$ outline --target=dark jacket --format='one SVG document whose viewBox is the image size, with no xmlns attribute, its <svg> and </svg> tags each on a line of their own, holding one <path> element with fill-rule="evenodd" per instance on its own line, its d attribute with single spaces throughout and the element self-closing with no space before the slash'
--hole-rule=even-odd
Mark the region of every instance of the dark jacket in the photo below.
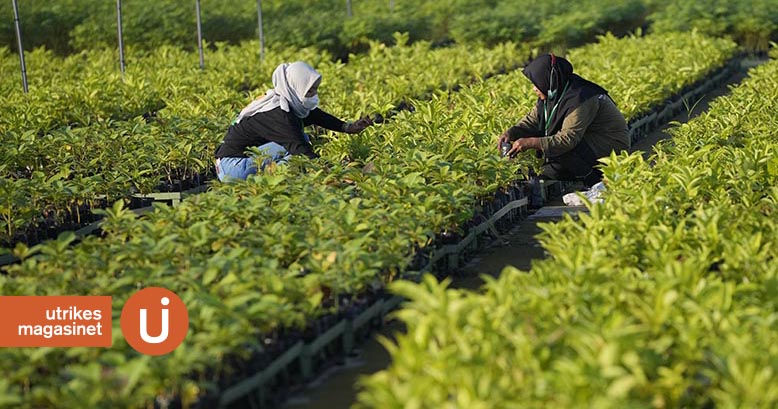
<svg viewBox="0 0 778 409">
<path fill-rule="evenodd" d="M 269 142 L 275 142 L 281 145 L 291 154 L 301 154 L 313 158 L 318 156 L 304 137 L 304 126 L 315 125 L 334 131 L 341 131 L 344 125 L 343 121 L 318 108 L 312 110 L 306 118 L 302 119 L 296 117 L 293 113 L 284 111 L 279 107 L 265 112 L 259 112 L 248 118 L 244 118 L 238 123 L 230 126 L 222 143 L 217 149 L 215 158 L 234 157 L 247 157 L 246 152 L 247 148 L 259 146 Z"/>
<path fill-rule="evenodd" d="M 512 141 L 525 136 L 540 137 L 541 149 L 548 157 L 555 157 L 570 151 L 583 141 L 587 144 L 598 157 L 606 156 L 612 151 L 628 150 L 630 143 L 626 121 L 604 88 L 573 73 L 573 65 L 564 58 L 548 54 L 537 58 L 524 68 L 523 73 L 546 97 L 545 101 L 539 98 L 532 112 L 507 131 Z"/>
<path fill-rule="evenodd" d="M 598 158 L 608 156 L 613 151 L 630 150 L 630 140 L 625 120 L 623 116 L 611 99 L 605 93 L 587 100 L 576 107 L 564 117 L 560 129 L 552 135 L 544 137 L 540 133 L 541 126 L 540 117 L 537 106 L 525 117 L 515 125 L 507 130 L 512 141 L 521 137 L 540 136 L 541 149 L 546 156 L 553 157 L 561 155 L 573 149 L 577 145 L 582 142 L 586 143 L 592 150 Z"/>
</svg>

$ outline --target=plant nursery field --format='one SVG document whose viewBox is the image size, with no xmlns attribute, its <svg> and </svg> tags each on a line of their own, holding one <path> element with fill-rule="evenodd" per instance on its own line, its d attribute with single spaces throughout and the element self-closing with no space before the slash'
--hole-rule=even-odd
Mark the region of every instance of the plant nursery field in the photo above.
<svg viewBox="0 0 778 409">
<path fill-rule="evenodd" d="M 97 0 L 23 1 L 0 4 L 0 304 L 22 297 L 67 296 L 109 297 L 107 346 L 9 347 L 7 324 L 16 311 L 4 311 L 0 326 L 0 408 L 152 408 L 273 407 L 371 334 L 391 312 L 408 330 L 385 344 L 393 360 L 388 368 L 362 380 L 355 407 L 388 408 L 676 408 L 770 408 L 778 406 L 778 60 L 778 1 L 587 0 L 577 3 L 512 0 L 442 1 L 197 1 L 202 17 L 204 66 L 200 66 L 194 1 L 175 0 L 123 2 L 123 50 L 117 46 L 117 4 Z M 658 146 L 650 158 L 621 152 L 601 160 L 607 186 L 603 203 L 587 204 L 587 212 L 544 226 L 540 240 L 548 256 L 527 271 L 509 268 L 477 290 L 449 289 L 447 260 L 478 248 L 470 242 L 495 224 L 506 228 L 527 212 L 528 172 L 541 164 L 532 151 L 506 161 L 494 146 L 499 135 L 531 109 L 536 99 L 520 69 L 535 56 L 551 51 L 568 58 L 580 75 L 605 87 L 627 120 L 633 142 L 697 98 L 749 54 L 768 59 L 700 117 L 672 128 L 672 140 Z M 370 116 L 377 123 L 358 135 L 311 129 L 318 159 L 296 157 L 237 184 L 215 180 L 213 154 L 234 116 L 251 100 L 265 93 L 278 63 L 303 59 L 322 73 L 321 107 L 344 120 Z M 140 290 L 155 287 L 172 291 L 186 308 L 184 337 L 174 350 L 157 355 L 140 352 L 128 335 L 123 310 Z M 258 7 L 261 2 L 265 45 L 258 42 Z M 29 90 L 22 87 L 22 65 Z"/>
</svg>

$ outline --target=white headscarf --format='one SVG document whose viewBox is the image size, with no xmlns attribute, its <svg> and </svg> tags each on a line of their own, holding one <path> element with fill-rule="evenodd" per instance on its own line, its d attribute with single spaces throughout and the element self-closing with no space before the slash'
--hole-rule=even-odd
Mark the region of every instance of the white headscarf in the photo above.
<svg viewBox="0 0 778 409">
<path fill-rule="evenodd" d="M 272 80 L 274 88 L 267 91 L 266 95 L 253 101 L 241 111 L 237 118 L 236 123 L 257 113 L 269 111 L 280 106 L 283 111 L 288 112 L 292 111 L 298 118 L 306 118 L 310 112 L 318 106 L 318 95 L 311 97 L 305 96 L 312 85 L 322 77 L 318 72 L 305 62 L 298 61 L 293 63 L 283 63 L 276 68 L 272 76 Z"/>
</svg>

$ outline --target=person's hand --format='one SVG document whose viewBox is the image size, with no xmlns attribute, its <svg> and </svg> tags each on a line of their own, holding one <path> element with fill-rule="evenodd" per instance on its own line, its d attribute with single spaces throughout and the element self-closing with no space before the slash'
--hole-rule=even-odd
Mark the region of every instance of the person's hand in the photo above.
<svg viewBox="0 0 778 409">
<path fill-rule="evenodd" d="M 499 150 L 501 150 L 502 144 L 507 142 L 508 143 L 510 142 L 510 138 L 507 131 L 504 131 L 500 136 L 497 142 L 498 151 Z"/>
<path fill-rule="evenodd" d="M 362 131 L 369 126 L 373 125 L 373 121 L 368 117 L 364 117 L 350 124 L 346 127 L 345 132 L 352 134 L 358 133 Z"/>
<path fill-rule="evenodd" d="M 526 138 L 520 138 L 513 142 L 511 148 L 506 156 L 511 157 L 519 153 L 529 149 L 540 149 L 540 142 L 539 138 L 535 137 L 528 137 Z"/>
</svg>

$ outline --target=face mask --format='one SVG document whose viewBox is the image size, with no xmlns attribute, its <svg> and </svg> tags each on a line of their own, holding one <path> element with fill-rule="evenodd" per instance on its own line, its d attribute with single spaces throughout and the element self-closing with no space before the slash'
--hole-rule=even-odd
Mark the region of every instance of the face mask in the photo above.
<svg viewBox="0 0 778 409">
<path fill-rule="evenodd" d="M 317 107 L 319 103 L 319 99 L 318 95 L 314 95 L 313 97 L 305 97 L 301 99 L 302 106 L 308 110 L 312 110 L 316 108 Z"/>
</svg>

